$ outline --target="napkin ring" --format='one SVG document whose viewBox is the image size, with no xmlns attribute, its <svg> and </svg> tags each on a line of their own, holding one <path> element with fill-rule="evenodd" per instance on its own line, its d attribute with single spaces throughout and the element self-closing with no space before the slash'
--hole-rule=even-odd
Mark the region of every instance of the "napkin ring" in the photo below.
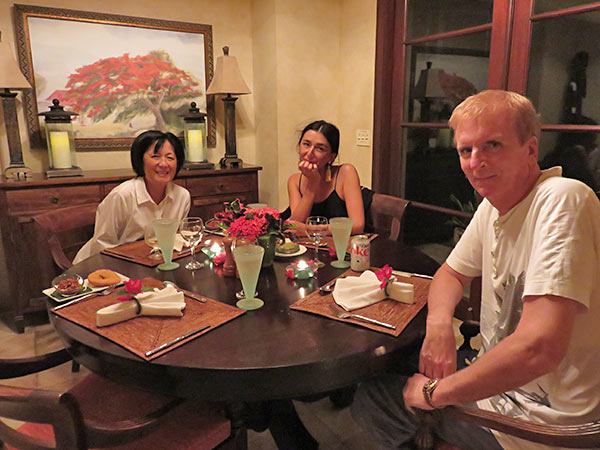
<svg viewBox="0 0 600 450">
<path fill-rule="evenodd" d="M 433 405 L 432 398 L 433 393 L 438 385 L 440 380 L 437 378 L 432 379 L 428 379 L 423 386 L 422 390 L 425 402 L 433 409 L 437 409 L 437 407 Z"/>
</svg>

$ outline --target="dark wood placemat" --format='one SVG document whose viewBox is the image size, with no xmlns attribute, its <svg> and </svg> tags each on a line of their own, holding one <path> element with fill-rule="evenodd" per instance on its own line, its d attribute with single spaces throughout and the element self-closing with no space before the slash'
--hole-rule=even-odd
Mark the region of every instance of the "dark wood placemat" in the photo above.
<svg viewBox="0 0 600 450">
<path fill-rule="evenodd" d="M 106 296 L 97 296 L 55 311 L 50 310 L 55 314 L 82 326 L 114 342 L 146 360 L 150 360 L 160 356 L 192 340 L 245 313 L 245 311 L 203 296 L 207 303 L 185 296 L 186 307 L 182 317 L 142 316 L 105 327 L 96 327 L 96 312 L 100 309 L 118 302 L 114 293 Z M 189 332 L 207 325 L 211 326 L 205 330 L 166 348 L 162 351 L 148 357 L 144 353 Z"/>
<path fill-rule="evenodd" d="M 138 241 L 132 242 L 120 245 L 115 247 L 104 249 L 101 253 L 114 257 L 150 267 L 154 267 L 164 262 L 162 256 L 158 259 L 153 259 L 149 257 L 150 253 L 150 248 L 143 239 Z M 172 260 L 174 260 L 187 256 L 191 253 L 190 249 L 182 249 L 181 253 L 174 250 L 173 253 Z M 200 246 L 198 246 L 196 251 L 198 251 Z"/>
<path fill-rule="evenodd" d="M 379 332 L 390 334 L 397 337 L 410 322 L 425 305 L 427 301 L 427 296 L 431 280 L 414 277 L 405 277 L 397 276 L 398 281 L 413 284 L 415 303 L 407 304 L 389 299 L 383 300 L 369 306 L 351 311 L 352 314 L 358 314 L 390 324 L 395 325 L 396 329 L 392 330 L 381 326 L 354 319 L 342 319 L 335 316 L 330 308 L 334 305 L 339 311 L 344 311 L 342 307 L 336 304 L 332 294 L 322 295 L 317 290 L 293 304 L 291 308 L 297 310 L 317 314 L 331 319 L 363 326 Z M 360 273 L 349 270 L 337 278 L 348 276 L 359 276 Z M 377 270 L 375 267 L 370 270 Z"/>
</svg>

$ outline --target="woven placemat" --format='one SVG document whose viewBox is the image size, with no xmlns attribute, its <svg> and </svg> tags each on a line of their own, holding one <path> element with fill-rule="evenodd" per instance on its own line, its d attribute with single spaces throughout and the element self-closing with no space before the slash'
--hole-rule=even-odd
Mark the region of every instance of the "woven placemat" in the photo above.
<svg viewBox="0 0 600 450">
<path fill-rule="evenodd" d="M 192 340 L 245 313 L 245 311 L 203 296 L 207 303 L 185 296 L 186 306 L 183 317 L 142 316 L 126 321 L 103 327 L 96 327 L 96 311 L 117 302 L 116 293 L 105 296 L 97 296 L 55 311 L 50 310 L 55 314 L 82 326 L 114 342 L 146 360 L 150 360 L 160 356 Z M 147 357 L 145 353 L 189 332 L 200 328 L 209 325 L 207 329 L 166 348 L 164 350 Z"/>
<path fill-rule="evenodd" d="M 291 306 L 292 309 L 317 314 L 331 319 L 349 323 L 392 335 L 397 337 L 424 306 L 427 301 L 427 296 L 431 280 L 414 277 L 404 277 L 398 276 L 398 281 L 413 284 L 415 302 L 411 305 L 388 299 L 381 301 L 369 306 L 351 311 L 351 313 L 365 316 L 386 323 L 393 325 L 397 328 L 393 330 L 381 326 L 354 319 L 342 319 L 335 316 L 330 309 L 332 305 L 342 312 L 344 310 L 335 303 L 332 294 L 321 295 L 318 290 L 303 298 Z M 348 276 L 359 276 L 360 273 L 349 270 L 337 278 Z"/>
<path fill-rule="evenodd" d="M 329 249 L 335 250 L 334 240 L 332 236 L 323 236 L 319 248 L 320 251 L 329 251 Z M 300 243 L 308 248 L 312 249 L 316 248 L 313 242 L 305 239 L 300 239 Z M 369 242 L 371 242 L 378 237 L 378 233 L 370 233 L 372 234 L 367 234 L 369 238 Z M 350 253 L 351 251 L 351 244 L 352 236 L 351 236 L 348 243 L 347 252 Z"/>
<path fill-rule="evenodd" d="M 150 247 L 142 240 L 133 242 L 102 250 L 101 253 L 114 257 L 150 267 L 154 267 L 164 262 L 163 258 L 154 259 L 150 258 Z M 189 249 L 185 249 L 180 252 L 174 250 L 173 253 L 172 260 L 174 260 L 187 256 L 191 253 Z"/>
</svg>

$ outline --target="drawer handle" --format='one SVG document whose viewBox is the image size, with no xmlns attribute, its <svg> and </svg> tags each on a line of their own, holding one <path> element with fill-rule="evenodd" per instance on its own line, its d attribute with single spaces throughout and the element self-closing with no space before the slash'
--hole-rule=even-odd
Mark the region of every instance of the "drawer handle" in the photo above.
<svg viewBox="0 0 600 450">
<path fill-rule="evenodd" d="M 54 196 L 50 197 L 50 200 L 52 204 L 58 204 L 60 200 L 61 199 L 57 196 Z"/>
</svg>

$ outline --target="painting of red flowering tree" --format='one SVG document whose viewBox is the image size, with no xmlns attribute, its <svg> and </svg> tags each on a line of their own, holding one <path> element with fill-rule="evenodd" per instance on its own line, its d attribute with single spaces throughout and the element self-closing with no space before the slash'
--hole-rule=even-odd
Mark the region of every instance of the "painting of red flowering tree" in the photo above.
<svg viewBox="0 0 600 450">
<path fill-rule="evenodd" d="M 91 64 L 80 67 L 69 78 L 61 99 L 62 103 L 70 105 L 74 111 L 94 122 L 98 122 L 112 116 L 116 122 L 127 123 L 137 116 L 151 113 L 155 119 L 154 128 L 165 131 L 169 129 L 163 115 L 163 109 L 181 106 L 183 101 L 187 102 L 201 97 L 203 93 L 193 75 L 185 72 L 174 65 L 166 52 L 154 51 L 147 55 L 130 57 L 129 53 L 118 57 L 103 58 Z"/>
</svg>

